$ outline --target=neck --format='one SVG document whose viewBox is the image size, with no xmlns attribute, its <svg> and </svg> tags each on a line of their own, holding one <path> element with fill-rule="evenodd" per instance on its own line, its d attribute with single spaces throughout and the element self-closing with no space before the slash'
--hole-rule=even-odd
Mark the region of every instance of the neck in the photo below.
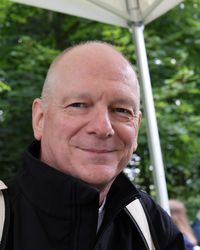
<svg viewBox="0 0 200 250">
<path fill-rule="evenodd" d="M 107 185 L 102 189 L 100 189 L 99 202 L 99 206 L 101 206 L 109 191 L 112 184 L 113 183 L 110 183 Z"/>
</svg>

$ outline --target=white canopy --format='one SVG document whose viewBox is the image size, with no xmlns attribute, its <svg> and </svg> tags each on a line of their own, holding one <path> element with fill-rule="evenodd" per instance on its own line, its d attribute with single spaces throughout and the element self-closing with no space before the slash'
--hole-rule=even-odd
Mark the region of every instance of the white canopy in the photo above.
<svg viewBox="0 0 200 250">
<path fill-rule="evenodd" d="M 128 22 L 142 22 L 146 24 L 150 22 L 166 12 L 172 8 L 176 5 L 182 1 L 180 0 L 12 0 L 15 2 L 30 5 L 64 13 L 98 21 L 116 25 L 120 26 L 127 27 Z"/>
<path fill-rule="evenodd" d="M 39 7 L 59 12 L 78 16 L 93 20 L 124 27 L 129 27 L 133 34 L 133 39 L 135 43 L 141 88 L 144 111 L 146 122 L 148 141 L 155 183 L 158 201 L 163 208 L 169 212 L 168 197 L 163 163 L 159 137 L 156 118 L 151 84 L 144 39 L 143 31 L 144 25 L 145 25 L 157 18 L 169 10 L 182 1 L 183 0 L 12 0 L 12 1 L 37 7 Z"/>
</svg>

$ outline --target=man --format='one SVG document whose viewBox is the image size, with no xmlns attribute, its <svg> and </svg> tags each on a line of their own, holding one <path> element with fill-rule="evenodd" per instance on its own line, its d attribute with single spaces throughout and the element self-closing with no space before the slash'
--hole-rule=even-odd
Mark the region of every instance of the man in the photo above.
<svg viewBox="0 0 200 250">
<path fill-rule="evenodd" d="M 121 172 L 128 162 L 137 147 L 137 140 L 141 117 L 139 109 L 139 87 L 135 73 L 128 61 L 110 45 L 98 42 L 89 42 L 77 46 L 65 51 L 54 60 L 49 70 L 43 88 L 42 97 L 33 101 L 32 119 L 34 134 L 36 140 L 28 149 L 24 158 L 24 167 L 8 189 L 11 206 L 11 219 L 6 250 L 133 250 L 148 249 L 141 231 L 126 212 L 125 207 L 132 201 L 139 198 L 144 207 L 149 224 L 155 248 L 162 250 L 184 249 L 182 236 L 173 224 L 166 213 L 150 199 L 148 195 L 137 190 Z"/>
</svg>

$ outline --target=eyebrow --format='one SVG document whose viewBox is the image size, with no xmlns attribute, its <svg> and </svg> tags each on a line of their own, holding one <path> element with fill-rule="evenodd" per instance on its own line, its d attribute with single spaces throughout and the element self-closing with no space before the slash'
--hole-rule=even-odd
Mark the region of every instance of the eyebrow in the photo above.
<svg viewBox="0 0 200 250">
<path fill-rule="evenodd" d="M 87 93 L 79 93 L 75 92 L 71 91 L 73 92 L 68 93 L 62 97 L 61 101 L 64 102 L 68 99 L 77 99 L 75 98 L 80 99 L 87 99 L 91 98 L 89 94 Z M 72 95 L 73 93 L 73 97 Z"/>
<path fill-rule="evenodd" d="M 113 101 L 112 102 L 121 104 L 130 105 L 131 106 L 135 104 L 135 103 L 131 98 L 127 97 L 118 97 L 120 98 L 113 99 Z"/>
<path fill-rule="evenodd" d="M 139 104 L 135 101 L 129 97 L 122 97 L 124 98 L 119 97 L 121 98 L 116 98 L 116 99 L 112 101 L 113 106 L 114 104 L 118 104 L 132 107 L 135 114 L 139 111 Z"/>
</svg>

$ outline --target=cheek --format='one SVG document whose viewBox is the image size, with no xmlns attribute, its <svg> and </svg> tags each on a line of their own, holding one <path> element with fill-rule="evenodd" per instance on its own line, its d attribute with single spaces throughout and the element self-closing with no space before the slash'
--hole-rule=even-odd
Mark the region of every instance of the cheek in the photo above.
<svg viewBox="0 0 200 250">
<path fill-rule="evenodd" d="M 120 158 L 120 162 L 119 165 L 121 166 L 120 169 L 123 169 L 128 163 L 131 158 L 132 155 L 135 150 L 136 150 L 137 146 L 137 140 L 136 131 L 134 127 L 131 126 L 129 127 L 124 128 L 119 131 L 118 136 L 123 143 L 124 147 L 122 152 L 121 150 Z"/>
<path fill-rule="evenodd" d="M 137 148 L 137 129 L 133 126 L 126 126 L 125 128 L 121 129 L 118 135 L 121 140 L 122 141 L 123 141 L 124 146 L 124 150 L 123 154 L 127 161 L 128 160 L 130 159 L 132 154 L 134 153 Z"/>
<path fill-rule="evenodd" d="M 120 129 L 118 134 L 122 141 L 123 141 L 124 145 L 130 148 L 133 148 L 131 147 L 135 144 L 136 138 L 136 129 L 132 126 L 125 126 Z"/>
<path fill-rule="evenodd" d="M 80 137 L 81 140 L 82 138 L 81 134 L 82 135 L 80 131 L 82 131 L 82 125 L 81 121 L 73 120 L 75 119 L 65 118 L 63 117 L 59 119 L 52 125 L 54 130 L 55 130 L 54 135 L 58 136 L 57 137 L 57 140 L 64 141 L 68 144 L 68 146 L 70 145 L 73 139 L 73 138 Z"/>
<path fill-rule="evenodd" d="M 48 140 L 53 141 L 59 140 L 66 135 L 67 128 L 65 121 L 64 123 L 64 119 L 62 119 L 59 117 L 55 115 L 49 114 L 47 114 L 46 118 L 45 116 L 43 132 L 44 132 L 44 137 L 48 138 Z M 65 134 L 64 132 L 65 130 Z"/>
</svg>

